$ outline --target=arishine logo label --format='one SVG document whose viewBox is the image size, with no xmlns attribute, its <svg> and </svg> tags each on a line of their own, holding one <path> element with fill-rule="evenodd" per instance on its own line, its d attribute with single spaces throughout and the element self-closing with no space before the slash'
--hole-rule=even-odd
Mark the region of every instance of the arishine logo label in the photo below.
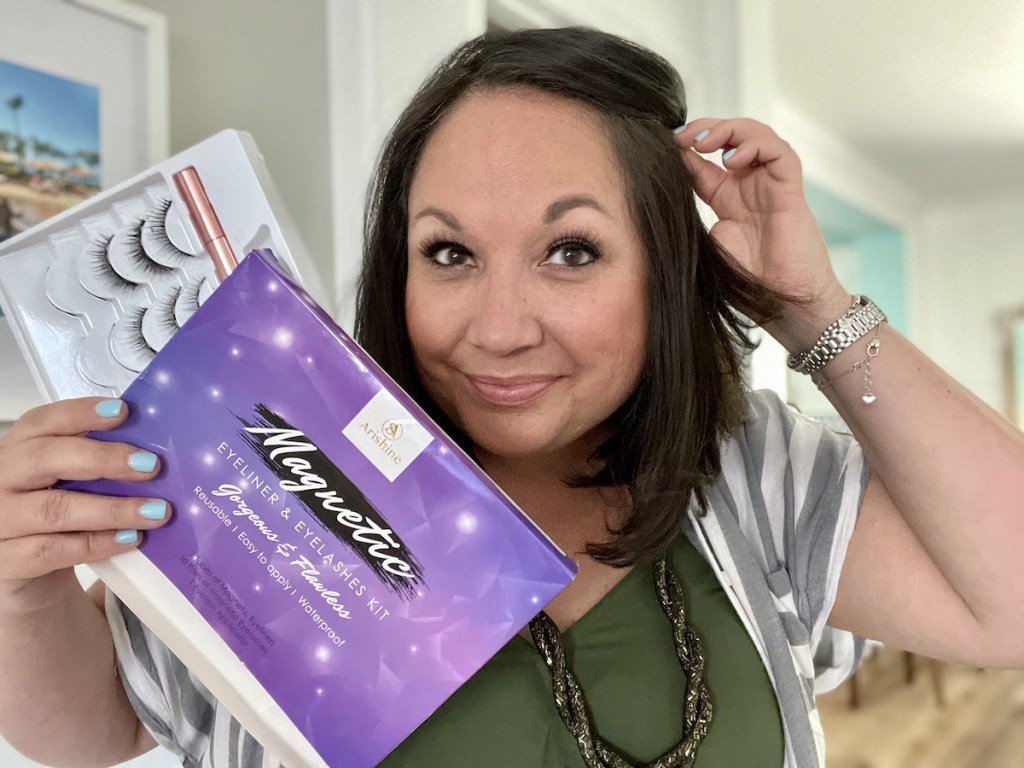
<svg viewBox="0 0 1024 768">
<path fill-rule="evenodd" d="M 382 389 L 369 401 L 343 430 L 345 437 L 392 483 L 432 441 L 434 437 L 387 391 Z"/>
</svg>

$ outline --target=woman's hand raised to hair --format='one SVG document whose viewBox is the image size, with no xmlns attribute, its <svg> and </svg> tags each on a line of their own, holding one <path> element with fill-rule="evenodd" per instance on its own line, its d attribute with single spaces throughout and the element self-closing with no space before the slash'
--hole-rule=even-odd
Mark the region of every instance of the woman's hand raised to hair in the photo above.
<svg viewBox="0 0 1024 768">
<path fill-rule="evenodd" d="M 121 401 L 91 397 L 58 402 L 31 410 L 19 419 L 0 441 L 0 612 L 27 610 L 43 607 L 74 580 L 72 566 L 97 561 L 134 547 L 141 538 L 140 530 L 158 527 L 166 522 L 170 511 L 165 501 L 143 497 L 117 498 L 52 488 L 60 480 L 89 480 L 101 478 L 144 481 L 153 478 L 159 470 L 158 457 L 129 445 L 86 438 L 85 432 L 112 430 L 125 420 L 129 408 Z"/>
<path fill-rule="evenodd" d="M 710 206 L 719 219 L 710 230 L 716 241 L 755 276 L 772 289 L 808 300 L 806 304 L 787 306 L 785 316 L 767 327 L 791 352 L 809 347 L 827 324 L 841 315 L 850 305 L 850 297 L 833 272 L 825 243 L 804 196 L 801 164 L 793 149 L 767 125 L 748 119 L 701 119 L 694 120 L 675 136 L 693 177 L 699 197 Z M 701 156 L 723 150 L 723 168 Z"/>
</svg>

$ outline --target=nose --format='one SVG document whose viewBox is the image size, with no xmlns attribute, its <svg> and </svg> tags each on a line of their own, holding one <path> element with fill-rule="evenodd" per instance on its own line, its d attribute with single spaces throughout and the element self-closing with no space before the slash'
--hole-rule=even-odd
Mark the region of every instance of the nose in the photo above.
<svg viewBox="0 0 1024 768">
<path fill-rule="evenodd" d="M 535 291 L 531 291 L 529 276 L 515 269 L 492 269 L 479 282 L 474 310 L 467 329 L 467 342 L 493 355 L 505 356 L 539 345 L 543 338 L 543 326 Z"/>
</svg>

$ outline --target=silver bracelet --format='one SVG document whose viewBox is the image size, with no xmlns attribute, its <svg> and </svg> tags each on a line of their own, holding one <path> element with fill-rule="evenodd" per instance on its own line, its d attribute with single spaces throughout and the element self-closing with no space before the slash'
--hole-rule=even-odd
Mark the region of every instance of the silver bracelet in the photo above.
<svg viewBox="0 0 1024 768">
<path fill-rule="evenodd" d="M 872 405 L 877 399 L 874 391 L 871 364 L 874 358 L 878 356 L 881 344 L 880 335 L 880 324 L 875 327 L 873 339 L 866 345 L 866 356 L 841 373 L 830 380 L 825 378 L 823 373 L 819 372 L 811 375 L 812 380 L 817 384 L 819 390 L 823 393 L 834 386 L 840 379 L 861 369 L 864 370 L 865 391 L 861 398 L 865 405 Z"/>
<path fill-rule="evenodd" d="M 788 367 L 799 373 L 810 374 L 819 371 L 830 361 L 881 323 L 887 321 L 887 317 L 875 303 L 865 296 L 859 295 L 853 297 L 853 302 L 845 314 L 829 325 L 810 349 L 801 353 L 790 355 L 787 360 Z"/>
</svg>

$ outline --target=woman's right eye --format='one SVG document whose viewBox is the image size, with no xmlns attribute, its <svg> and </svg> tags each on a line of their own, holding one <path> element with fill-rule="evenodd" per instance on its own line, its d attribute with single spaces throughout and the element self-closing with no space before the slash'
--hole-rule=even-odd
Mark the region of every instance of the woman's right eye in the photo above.
<svg viewBox="0 0 1024 768">
<path fill-rule="evenodd" d="M 473 261 L 472 254 L 462 245 L 452 242 L 437 242 L 424 247 L 424 255 L 435 265 L 441 267 L 457 267 L 469 264 Z"/>
</svg>

